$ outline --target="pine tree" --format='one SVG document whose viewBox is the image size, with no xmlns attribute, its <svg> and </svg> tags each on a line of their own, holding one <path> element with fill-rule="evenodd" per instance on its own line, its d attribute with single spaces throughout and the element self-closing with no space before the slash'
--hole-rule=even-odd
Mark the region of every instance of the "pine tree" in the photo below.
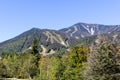
<svg viewBox="0 0 120 80">
<path fill-rule="evenodd" d="M 32 49 L 32 53 L 36 58 L 35 62 L 37 67 L 39 67 L 39 61 L 41 57 L 41 56 L 38 49 L 39 42 L 37 38 L 34 38 Z"/>
<path fill-rule="evenodd" d="M 38 48 L 38 43 L 39 45 L 38 40 L 37 38 L 34 38 L 32 49 L 32 54 L 36 55 L 37 54 L 39 53 Z"/>
</svg>

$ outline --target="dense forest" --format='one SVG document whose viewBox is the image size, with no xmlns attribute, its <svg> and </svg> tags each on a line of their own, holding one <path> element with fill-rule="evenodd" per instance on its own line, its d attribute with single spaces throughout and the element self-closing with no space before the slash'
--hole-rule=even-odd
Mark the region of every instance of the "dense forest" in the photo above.
<svg viewBox="0 0 120 80">
<path fill-rule="evenodd" d="M 84 46 L 82 45 L 73 47 L 70 52 L 64 53 L 65 54 L 58 53 L 60 52 L 50 55 L 44 56 L 38 52 L 38 44 L 37 39 L 34 40 L 32 48 L 32 51 L 28 53 L 29 52 L 19 53 L 3 53 L 1 54 L 0 63 L 0 78 L 4 80 L 6 78 L 16 78 L 20 79 L 39 80 L 120 80 L 120 47 L 116 40 L 108 40 L 110 39 L 105 37 L 101 38 L 102 37 L 98 36 L 97 43 L 92 43 L 94 44 Z"/>
</svg>

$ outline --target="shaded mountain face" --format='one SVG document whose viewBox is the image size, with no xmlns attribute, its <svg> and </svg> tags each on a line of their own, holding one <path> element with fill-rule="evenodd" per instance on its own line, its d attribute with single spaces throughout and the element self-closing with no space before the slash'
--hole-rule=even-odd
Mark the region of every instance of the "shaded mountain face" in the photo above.
<svg viewBox="0 0 120 80">
<path fill-rule="evenodd" d="M 42 29 L 34 28 L 30 30 L 25 32 L 18 36 L 14 38 L 9 40 L 2 43 L 0 43 L 0 52 L 24 52 L 28 50 L 32 49 L 32 45 L 33 45 L 34 38 L 37 38 L 39 41 L 39 51 L 43 54 L 51 53 L 49 54 L 51 54 L 62 49 L 68 49 L 69 47 L 70 46 L 74 44 L 78 43 L 78 40 L 75 39 L 71 37 L 66 34 L 59 31 L 54 30 Z"/>
<path fill-rule="evenodd" d="M 32 45 L 33 45 L 34 38 L 37 38 L 39 41 L 39 52 L 45 55 L 50 54 L 52 54 L 56 52 L 65 50 L 69 50 L 70 46 L 72 46 L 78 44 L 80 42 L 82 43 L 80 39 L 83 39 L 84 42 L 85 40 L 83 38 L 89 37 L 87 38 L 93 37 L 91 40 L 94 40 L 94 38 L 93 36 L 100 34 L 99 33 L 103 34 L 101 33 L 107 34 L 115 38 L 115 37 L 119 37 L 120 33 L 120 25 L 106 25 L 94 24 L 78 23 L 70 27 L 59 30 L 55 30 L 43 29 L 34 28 L 25 32 L 18 36 L 14 38 L 1 43 L 0 44 L 0 52 L 24 52 L 28 51 L 32 49 Z"/>
</svg>

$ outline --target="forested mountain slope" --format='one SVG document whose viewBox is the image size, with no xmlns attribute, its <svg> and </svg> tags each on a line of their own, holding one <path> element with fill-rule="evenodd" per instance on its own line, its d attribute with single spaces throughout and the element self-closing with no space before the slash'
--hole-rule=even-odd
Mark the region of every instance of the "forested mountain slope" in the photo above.
<svg viewBox="0 0 120 80">
<path fill-rule="evenodd" d="M 79 43 L 80 43 L 80 44 L 85 42 L 84 38 L 85 39 L 88 39 L 93 38 L 94 41 L 96 39 L 92 36 L 97 36 L 99 34 L 106 34 L 114 38 L 118 38 L 119 40 L 120 30 L 120 25 L 109 25 L 95 24 L 79 23 L 75 24 L 74 25 L 67 28 L 62 29 L 58 30 L 42 29 L 37 28 L 33 28 L 21 34 L 16 37 L 9 40 L 5 41 L 1 43 L 0 44 L 0 52 L 24 52 L 30 50 L 33 44 L 34 38 L 37 38 L 39 42 L 39 52 L 45 54 L 51 54 L 64 49 L 65 50 L 69 50 L 70 47 Z M 83 42 L 80 41 L 84 40 L 83 41 Z M 90 42 L 92 42 L 91 39 Z"/>
</svg>

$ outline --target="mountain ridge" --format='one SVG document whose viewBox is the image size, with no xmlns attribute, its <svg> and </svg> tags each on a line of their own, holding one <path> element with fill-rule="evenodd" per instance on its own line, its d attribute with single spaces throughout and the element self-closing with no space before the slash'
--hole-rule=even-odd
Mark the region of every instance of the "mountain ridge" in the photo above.
<svg viewBox="0 0 120 80">
<path fill-rule="evenodd" d="M 53 53 L 63 50 L 63 49 L 68 50 L 69 50 L 70 46 L 75 45 L 79 43 L 80 39 L 82 39 L 86 37 L 89 37 L 97 35 L 100 33 L 103 34 L 113 34 L 118 35 L 120 31 L 120 25 L 110 25 L 94 24 L 82 23 L 79 23 L 75 24 L 67 28 L 59 29 L 61 30 L 45 29 L 33 28 L 27 31 L 26 31 L 19 35 L 13 38 L 8 40 L 1 43 L 0 44 L 0 52 L 25 52 L 27 50 L 31 49 L 34 38 L 37 37 L 39 40 L 39 52 L 43 54 L 49 54 Z"/>
</svg>

